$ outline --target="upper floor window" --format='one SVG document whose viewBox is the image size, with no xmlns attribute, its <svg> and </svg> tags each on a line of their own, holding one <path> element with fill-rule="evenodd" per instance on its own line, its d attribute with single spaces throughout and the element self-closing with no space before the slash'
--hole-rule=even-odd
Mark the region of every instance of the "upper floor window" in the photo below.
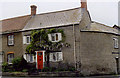
<svg viewBox="0 0 120 78">
<path fill-rule="evenodd" d="M 23 44 L 30 44 L 31 40 L 31 37 L 29 36 L 23 36 Z"/>
<path fill-rule="evenodd" d="M 14 35 L 8 35 L 8 45 L 14 45 Z"/>
<path fill-rule="evenodd" d="M 62 40 L 62 36 L 61 33 L 50 33 L 52 34 L 48 34 L 49 40 L 52 42 L 58 42 Z"/>
<path fill-rule="evenodd" d="M 113 38 L 114 42 L 114 48 L 118 48 L 118 38 Z"/>
</svg>

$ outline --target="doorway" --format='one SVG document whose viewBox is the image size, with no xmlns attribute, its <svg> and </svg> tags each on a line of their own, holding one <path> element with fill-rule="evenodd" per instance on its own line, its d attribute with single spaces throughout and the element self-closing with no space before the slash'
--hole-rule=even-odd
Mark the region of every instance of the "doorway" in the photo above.
<svg viewBox="0 0 120 78">
<path fill-rule="evenodd" d="M 36 65 L 37 69 L 43 69 L 44 68 L 45 58 L 45 53 L 44 52 L 46 51 L 36 51 Z"/>
<path fill-rule="evenodd" d="M 115 59 L 116 61 L 117 73 L 118 75 L 119 73 L 119 58 L 117 56 Z"/>
</svg>

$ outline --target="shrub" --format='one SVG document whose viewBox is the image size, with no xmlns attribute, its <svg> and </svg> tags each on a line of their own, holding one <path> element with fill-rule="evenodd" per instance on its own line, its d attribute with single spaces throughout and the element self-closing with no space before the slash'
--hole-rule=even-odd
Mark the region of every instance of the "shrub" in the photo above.
<svg viewBox="0 0 120 78">
<path fill-rule="evenodd" d="M 12 64 L 7 64 L 9 63 L 5 62 L 2 64 L 2 71 L 5 72 L 14 72 L 16 70 L 14 69 Z"/>
<path fill-rule="evenodd" d="M 14 59 L 13 58 L 12 64 L 13 62 L 13 68 L 17 71 L 21 71 L 27 67 L 27 62 L 22 56 L 21 58 L 19 57 Z"/>
<path fill-rule="evenodd" d="M 8 70 L 8 63 L 6 62 L 5 61 L 2 65 L 2 70 L 3 72 L 7 72 Z"/>
<path fill-rule="evenodd" d="M 72 67 L 67 70 L 71 71 L 75 71 L 75 69 L 76 68 Z"/>
<path fill-rule="evenodd" d="M 50 68 L 48 67 L 44 67 L 42 70 L 42 72 L 46 72 L 50 71 Z"/>
<path fill-rule="evenodd" d="M 22 72 L 28 72 L 28 69 L 23 69 Z"/>
</svg>

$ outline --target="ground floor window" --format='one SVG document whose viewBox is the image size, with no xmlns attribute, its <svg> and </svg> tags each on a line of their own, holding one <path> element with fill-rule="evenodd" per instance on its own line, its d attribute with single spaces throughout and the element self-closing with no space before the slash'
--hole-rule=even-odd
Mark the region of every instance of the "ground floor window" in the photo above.
<svg viewBox="0 0 120 78">
<path fill-rule="evenodd" d="M 49 59 L 50 61 L 55 62 L 62 61 L 63 60 L 63 56 L 62 52 L 52 52 L 51 54 L 50 52 Z"/>
<path fill-rule="evenodd" d="M 24 54 L 24 58 L 26 61 L 31 63 L 34 62 L 34 57 L 35 59 L 34 54 Z"/>
<path fill-rule="evenodd" d="M 14 57 L 14 53 L 12 52 L 10 53 L 8 53 L 7 56 L 7 61 L 10 65 L 11 64 Z"/>
</svg>

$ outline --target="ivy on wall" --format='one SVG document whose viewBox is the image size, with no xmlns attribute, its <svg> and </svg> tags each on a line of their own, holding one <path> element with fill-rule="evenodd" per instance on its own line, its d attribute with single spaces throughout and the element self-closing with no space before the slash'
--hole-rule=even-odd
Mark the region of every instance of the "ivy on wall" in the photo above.
<svg viewBox="0 0 120 78">
<path fill-rule="evenodd" d="M 27 46 L 26 51 L 28 53 L 35 53 L 35 51 L 43 50 L 50 51 L 57 51 L 61 50 L 61 48 L 66 46 L 67 47 L 71 45 L 67 43 L 63 43 L 65 42 L 65 38 L 66 38 L 63 30 L 62 29 L 58 29 L 52 28 L 53 29 L 48 29 L 34 30 L 31 32 L 31 43 Z M 50 33 L 61 33 L 62 37 L 62 40 L 58 42 L 53 42 L 49 41 L 48 34 L 52 34 Z"/>
</svg>

